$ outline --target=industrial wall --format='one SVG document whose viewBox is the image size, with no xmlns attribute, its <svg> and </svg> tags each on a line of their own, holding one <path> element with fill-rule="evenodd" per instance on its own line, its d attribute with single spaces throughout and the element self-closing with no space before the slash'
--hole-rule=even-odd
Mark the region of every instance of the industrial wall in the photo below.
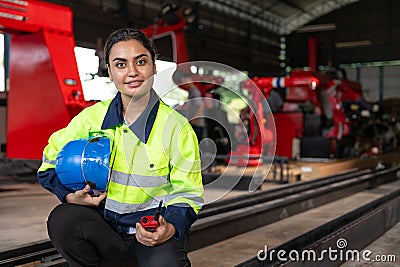
<svg viewBox="0 0 400 267">
<path fill-rule="evenodd" d="M 363 86 L 364 92 L 364 97 L 368 100 L 373 102 L 387 99 L 392 98 L 400 98 L 400 65 L 396 65 L 394 66 L 363 66 L 356 68 L 352 68 L 346 69 L 349 79 L 354 80 L 359 80 Z"/>
<path fill-rule="evenodd" d="M 330 61 L 337 65 L 342 64 L 398 60 L 400 59 L 400 21 L 399 17 L 400 11 L 400 1 L 396 0 L 362 0 L 337 10 L 308 24 L 311 25 L 334 25 L 335 29 L 311 32 L 296 32 L 287 37 L 288 57 L 288 65 L 292 67 L 301 67 L 308 66 L 308 37 L 315 37 L 320 39 L 320 61 L 321 65 L 326 65 Z"/>
</svg>

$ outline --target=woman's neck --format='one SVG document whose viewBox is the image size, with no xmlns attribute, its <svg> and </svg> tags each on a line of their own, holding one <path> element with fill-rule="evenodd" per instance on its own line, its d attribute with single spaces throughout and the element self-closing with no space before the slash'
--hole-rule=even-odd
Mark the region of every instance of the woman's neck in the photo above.
<svg viewBox="0 0 400 267">
<path fill-rule="evenodd" d="M 150 96 L 150 92 L 149 92 L 144 95 L 138 98 L 133 97 L 129 97 L 125 95 L 121 95 L 122 102 L 123 108 L 123 114 L 125 121 L 129 124 L 131 124 L 135 122 L 139 116 L 140 116 L 147 106 L 149 102 Z"/>
</svg>

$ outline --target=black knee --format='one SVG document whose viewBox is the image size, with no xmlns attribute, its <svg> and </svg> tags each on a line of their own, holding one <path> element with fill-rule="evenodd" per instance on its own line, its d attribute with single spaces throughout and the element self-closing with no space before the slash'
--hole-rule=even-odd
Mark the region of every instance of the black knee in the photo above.
<svg viewBox="0 0 400 267">
<path fill-rule="evenodd" d="M 48 234 L 53 244 L 60 253 L 68 262 L 70 266 L 99 266 L 99 259 L 96 251 L 94 247 L 86 238 L 84 231 L 82 230 L 84 225 L 93 218 L 98 218 L 99 216 L 95 210 L 85 206 L 81 206 L 67 203 L 59 205 L 51 211 L 47 222 Z"/>
<path fill-rule="evenodd" d="M 74 212 L 70 213 L 69 214 L 70 208 L 68 204 L 60 204 L 52 210 L 48 217 L 47 226 L 48 234 L 54 245 L 57 247 L 57 245 L 65 241 L 68 237 L 74 230 L 73 229 L 77 227 L 77 223 L 74 220 Z"/>
</svg>

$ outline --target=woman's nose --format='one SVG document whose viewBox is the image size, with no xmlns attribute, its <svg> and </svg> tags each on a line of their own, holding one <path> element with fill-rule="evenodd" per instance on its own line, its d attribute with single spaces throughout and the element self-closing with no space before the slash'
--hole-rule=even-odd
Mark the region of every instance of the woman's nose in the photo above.
<svg viewBox="0 0 400 267">
<path fill-rule="evenodd" d="M 138 75 L 138 70 L 135 64 L 129 64 L 129 65 L 128 69 L 129 73 L 128 72 L 129 76 L 134 76 Z"/>
</svg>

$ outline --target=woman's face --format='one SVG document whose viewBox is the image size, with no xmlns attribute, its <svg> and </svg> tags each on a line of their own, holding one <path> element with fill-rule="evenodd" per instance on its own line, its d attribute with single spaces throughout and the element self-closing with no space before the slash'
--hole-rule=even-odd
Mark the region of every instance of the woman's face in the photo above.
<svg viewBox="0 0 400 267">
<path fill-rule="evenodd" d="M 137 99 L 148 93 L 153 84 L 153 77 L 156 72 L 156 67 L 152 60 L 150 52 L 138 41 L 134 40 L 130 40 L 128 41 L 122 41 L 114 44 L 110 51 L 108 70 L 110 78 L 114 83 L 116 87 L 121 93 L 123 97 L 125 97 Z"/>
</svg>

